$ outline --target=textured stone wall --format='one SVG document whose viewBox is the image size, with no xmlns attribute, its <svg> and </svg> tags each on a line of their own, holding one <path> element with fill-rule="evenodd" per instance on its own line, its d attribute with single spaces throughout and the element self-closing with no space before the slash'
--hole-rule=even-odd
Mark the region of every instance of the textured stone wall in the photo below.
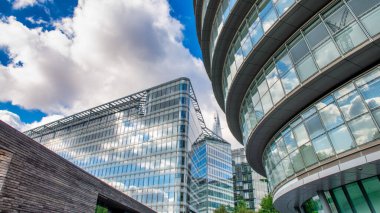
<svg viewBox="0 0 380 213">
<path fill-rule="evenodd" d="M 148 213 L 154 211 L 108 185 L 67 161 L 38 143 L 0 121 L 0 212 L 91 212 L 95 212 L 95 209 L 98 197 L 102 197 L 102 202 L 108 202 L 115 206 L 121 212 L 139 212 Z"/>
</svg>

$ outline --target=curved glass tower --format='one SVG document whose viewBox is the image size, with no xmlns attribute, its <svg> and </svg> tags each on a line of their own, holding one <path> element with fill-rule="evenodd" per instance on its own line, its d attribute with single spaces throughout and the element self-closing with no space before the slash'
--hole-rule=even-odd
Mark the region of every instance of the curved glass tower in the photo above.
<svg viewBox="0 0 380 213">
<path fill-rule="evenodd" d="M 216 99 L 226 115 L 229 127 L 233 134 L 245 147 L 247 160 L 255 171 L 267 177 L 276 208 L 282 212 L 311 212 L 315 211 L 334 212 L 380 212 L 380 184 L 378 176 L 380 172 L 380 45 L 380 0 L 236 0 L 206 1 L 194 0 L 194 7 L 198 36 L 207 73 L 212 83 Z M 373 187 L 368 188 L 369 181 Z"/>
</svg>

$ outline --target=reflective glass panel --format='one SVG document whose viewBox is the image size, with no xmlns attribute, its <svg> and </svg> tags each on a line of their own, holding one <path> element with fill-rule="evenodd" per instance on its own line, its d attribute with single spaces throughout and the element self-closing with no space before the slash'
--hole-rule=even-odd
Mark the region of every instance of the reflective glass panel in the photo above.
<svg viewBox="0 0 380 213">
<path fill-rule="evenodd" d="M 346 126 L 344 125 L 341 126 L 329 132 L 329 135 L 332 142 L 334 148 L 337 154 L 338 154 L 347 150 L 351 149 L 355 147 L 355 145 Z"/>
<path fill-rule="evenodd" d="M 380 109 L 379 109 L 375 111 L 372 112 L 374 113 L 372 113 L 374 117 L 377 122 L 377 123 L 380 127 Z"/>
<path fill-rule="evenodd" d="M 271 26 L 275 23 L 277 19 L 277 15 L 273 7 L 272 2 L 272 1 L 267 0 L 264 7 L 259 9 L 260 10 L 259 15 L 261 19 L 263 28 L 265 32 L 270 29 Z"/>
<path fill-rule="evenodd" d="M 268 91 L 262 98 L 262 103 L 264 111 L 264 115 L 265 114 L 273 107 L 272 99 L 271 101 L 270 93 Z"/>
<path fill-rule="evenodd" d="M 293 67 L 292 64 L 292 63 L 288 54 L 285 54 L 281 56 L 280 57 L 277 61 L 276 59 L 276 65 L 280 76 L 283 76 L 287 71 Z"/>
<path fill-rule="evenodd" d="M 349 122 L 349 126 L 354 137 L 356 139 L 356 143 L 359 145 L 369 142 L 378 138 L 379 138 L 379 132 L 372 119 L 370 115 L 369 114 L 365 114 L 365 115 L 359 117 Z"/>
<path fill-rule="evenodd" d="M 284 142 L 287 148 L 288 152 L 290 152 L 297 148 L 297 144 L 291 131 L 290 131 L 283 136 Z"/>
<path fill-rule="evenodd" d="M 371 36 L 375 36 L 376 35 L 380 32 L 380 27 L 379 29 L 378 24 L 380 21 L 380 8 L 378 5 L 378 7 L 362 17 L 363 18 L 360 18 L 361 21 Z"/>
<path fill-rule="evenodd" d="M 295 63 L 296 63 L 306 55 L 309 53 L 308 47 L 307 46 L 303 38 L 302 38 L 296 42 L 292 48 L 291 46 L 290 52 Z"/>
<path fill-rule="evenodd" d="M 331 129 L 343 123 L 343 119 L 341 116 L 341 114 L 337 106 L 333 103 L 320 110 L 319 112 L 323 123 L 327 130 Z"/>
<path fill-rule="evenodd" d="M 293 129 L 294 134 L 297 142 L 297 144 L 299 147 L 303 145 L 304 144 L 309 141 L 308 133 L 307 133 L 305 128 L 303 124 L 301 124 L 299 125 Z"/>
<path fill-rule="evenodd" d="M 318 136 L 323 133 L 324 133 L 324 130 L 319 117 L 318 114 L 315 114 L 309 118 L 304 122 L 307 129 L 311 138 L 314 138 Z"/>
<path fill-rule="evenodd" d="M 274 104 L 275 104 L 283 98 L 285 94 L 282 87 L 281 82 L 282 81 L 277 81 L 272 87 L 271 89 L 270 87 L 270 91 Z"/>
<path fill-rule="evenodd" d="M 359 90 L 363 96 L 368 106 L 372 109 L 380 106 L 380 78 L 378 78 L 360 87 Z"/>
<path fill-rule="evenodd" d="M 344 193 L 342 188 L 340 187 L 333 190 L 333 193 L 335 196 L 337 203 L 338 206 L 341 211 L 347 213 L 352 213 L 352 211 L 348 201 Z"/>
<path fill-rule="evenodd" d="M 302 157 L 299 151 L 297 150 L 294 151 L 294 152 L 290 154 L 290 157 L 293 167 L 296 173 L 297 172 L 301 170 L 304 169 L 305 165 L 304 167 L 304 161 L 303 163 Z"/>
<path fill-rule="evenodd" d="M 320 160 L 323 160 L 334 155 L 335 154 L 333 149 L 327 136 L 328 135 L 323 135 L 319 137 L 313 140 L 312 139 L 312 143 L 316 152 L 317 155 Z"/>
<path fill-rule="evenodd" d="M 355 15 L 359 17 L 361 16 L 375 6 L 380 3 L 380 1 L 378 0 L 349 0 L 348 3 Z"/>
<path fill-rule="evenodd" d="M 351 50 L 355 47 L 367 40 L 367 37 L 357 23 L 355 23 L 340 32 L 335 36 L 334 36 L 337 43 L 343 53 L 345 53 Z"/>
<path fill-rule="evenodd" d="M 328 32 L 323 23 L 320 23 L 320 21 L 318 21 L 317 24 L 314 24 L 308 28 L 311 29 L 305 36 L 308 41 L 311 48 L 313 49 L 326 38 L 329 36 Z"/>
<path fill-rule="evenodd" d="M 291 163 L 289 157 L 285 157 L 282 161 L 282 165 L 283 165 L 285 171 L 285 175 L 288 177 L 294 174 L 294 171 Z"/>
<path fill-rule="evenodd" d="M 340 108 L 344 115 L 347 121 L 348 120 L 349 120 L 366 112 L 367 112 L 367 110 L 358 92 L 354 91 L 341 98 L 337 101 Z"/>
<path fill-rule="evenodd" d="M 303 59 L 300 63 L 296 65 L 296 68 L 300 78 L 301 82 L 305 81 L 307 79 L 311 76 L 318 71 L 318 70 L 315 64 L 313 59 L 312 59 L 311 55 L 308 55 L 307 57 Z"/>
<path fill-rule="evenodd" d="M 336 9 L 334 12 L 325 19 L 326 25 L 331 31 L 333 33 L 337 32 L 345 27 L 351 23 L 354 19 L 353 15 L 349 12 L 348 8 L 343 4 L 339 4 L 332 10 Z"/>
<path fill-rule="evenodd" d="M 365 199 L 363 194 L 360 189 L 360 188 L 357 183 L 347 184 L 346 188 L 353 205 L 356 211 L 362 213 L 371 213 L 370 209 Z"/>
<path fill-rule="evenodd" d="M 266 74 L 266 79 L 269 87 L 271 87 L 274 83 L 278 81 L 279 78 L 277 72 L 276 68 L 271 66 L 272 67 L 268 68 L 269 71 L 267 75 Z"/>
<path fill-rule="evenodd" d="M 333 61 L 340 56 L 340 55 L 333 42 L 330 39 L 324 43 L 319 47 L 313 51 L 317 63 L 320 68 L 322 68 L 324 67 Z"/>
<path fill-rule="evenodd" d="M 312 143 L 308 143 L 304 145 L 300 148 L 303 158 L 304 162 L 306 166 L 307 167 L 314 164 L 318 161 L 317 157 L 311 144 Z"/>
<path fill-rule="evenodd" d="M 375 176 L 375 177 L 363 180 L 362 181 L 366 194 L 367 194 L 370 201 L 374 208 L 374 209 L 379 210 L 380 208 L 380 183 L 379 178 Z"/>
<path fill-rule="evenodd" d="M 281 77 L 281 79 L 283 86 L 285 90 L 285 93 L 288 94 L 290 92 L 299 85 L 299 81 L 297 76 L 294 70 L 295 69 L 291 69 L 285 76 Z"/>
<path fill-rule="evenodd" d="M 278 12 L 280 16 L 286 11 L 294 4 L 295 0 L 277 0 L 276 7 Z"/>
</svg>

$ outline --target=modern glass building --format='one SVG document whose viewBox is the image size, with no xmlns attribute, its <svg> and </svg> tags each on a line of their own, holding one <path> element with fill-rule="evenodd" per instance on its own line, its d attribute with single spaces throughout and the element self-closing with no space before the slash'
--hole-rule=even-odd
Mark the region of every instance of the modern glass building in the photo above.
<svg viewBox="0 0 380 213">
<path fill-rule="evenodd" d="M 276 208 L 282 212 L 310 212 L 310 206 L 317 207 L 325 212 L 380 212 L 378 191 L 379 181 L 380 142 L 379 138 L 380 104 L 379 62 L 380 56 L 380 0 L 234 0 L 208 1 L 194 0 L 194 9 L 196 18 L 197 32 L 207 73 L 212 83 L 215 96 L 219 104 L 226 114 L 228 125 L 233 134 L 245 147 L 248 162 L 255 171 L 267 177 Z M 371 181 L 372 188 L 365 187 L 366 181 Z M 318 202 L 322 205 L 311 205 Z"/>
<path fill-rule="evenodd" d="M 233 179 L 234 187 L 234 195 L 235 207 L 238 201 L 242 198 L 246 203 L 248 208 L 252 209 L 252 210 L 256 211 L 260 209 L 260 205 L 262 198 L 268 194 L 268 186 L 266 178 L 262 176 L 253 170 L 248 163 L 246 159 L 244 147 L 239 149 L 232 150 Z"/>
<path fill-rule="evenodd" d="M 214 136 L 204 135 L 197 140 L 192 146 L 192 152 L 191 154 L 194 167 L 193 167 L 191 172 L 198 183 L 198 187 L 196 191 L 199 200 L 199 204 L 197 207 L 199 213 L 213 213 L 215 209 L 216 209 L 223 205 L 223 206 L 233 208 L 234 204 L 233 191 L 232 168 L 231 149 L 231 145 L 227 142 L 218 137 Z"/>
<path fill-rule="evenodd" d="M 210 132 L 206 127 L 190 82 L 187 78 L 182 78 L 151 88 L 79 113 L 28 131 L 26 134 L 66 159 L 119 190 L 127 194 L 158 212 L 197 212 L 198 196 L 195 192 L 198 183 L 191 174 L 197 171 L 190 155 L 193 143 L 205 132 Z"/>
</svg>

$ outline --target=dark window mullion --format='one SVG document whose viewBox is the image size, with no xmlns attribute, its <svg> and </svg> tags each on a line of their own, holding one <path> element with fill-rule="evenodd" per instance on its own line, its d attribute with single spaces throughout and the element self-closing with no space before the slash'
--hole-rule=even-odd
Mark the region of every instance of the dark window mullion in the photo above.
<svg viewBox="0 0 380 213">
<path fill-rule="evenodd" d="M 337 209 L 339 213 L 343 213 L 343 211 L 341 210 L 339 205 L 338 204 L 337 200 L 333 191 L 334 190 L 329 190 L 329 192 Z"/>
</svg>

